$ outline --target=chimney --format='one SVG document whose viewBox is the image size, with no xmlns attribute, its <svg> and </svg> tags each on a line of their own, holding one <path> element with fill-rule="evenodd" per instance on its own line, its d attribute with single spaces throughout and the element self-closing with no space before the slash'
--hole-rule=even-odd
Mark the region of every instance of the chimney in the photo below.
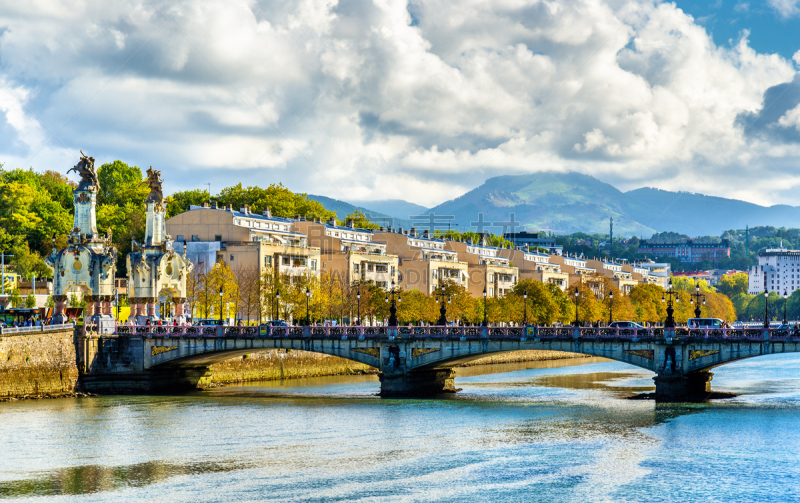
<svg viewBox="0 0 800 503">
<path fill-rule="evenodd" d="M 427 229 L 423 231 L 423 238 L 428 238 L 430 237 L 428 228 Z"/>
<path fill-rule="evenodd" d="M 218 209 L 219 207 L 217 202 L 216 201 L 212 201 L 211 204 L 211 208 L 214 209 Z"/>
<path fill-rule="evenodd" d="M 385 232 L 386 230 L 386 228 L 382 226 L 381 225 L 379 229 L 381 233 L 382 232 Z"/>
<path fill-rule="evenodd" d="M 303 215 L 301 216 L 300 217 L 300 221 L 306 221 L 306 217 Z"/>
<path fill-rule="evenodd" d="M 413 237 L 416 237 L 416 229 L 417 228 L 413 227 L 411 229 L 410 227 L 409 235 Z"/>
<path fill-rule="evenodd" d="M 398 227 L 398 233 L 400 234 L 404 234 L 404 230 L 401 226 L 399 229 Z"/>
<path fill-rule="evenodd" d="M 354 228 L 354 220 L 350 219 L 349 218 L 346 222 L 346 226 L 352 229 Z"/>
<path fill-rule="evenodd" d="M 319 217 L 317 217 L 312 220 L 316 223 L 321 223 L 321 218 Z"/>
<path fill-rule="evenodd" d="M 209 208 L 210 206 L 208 202 L 203 202 L 201 206 L 204 208 Z"/>
<path fill-rule="evenodd" d="M 271 211 L 269 207 L 267 207 L 262 211 L 263 216 L 270 217 L 272 217 Z"/>
<path fill-rule="evenodd" d="M 336 220 L 335 217 L 330 217 L 329 222 L 328 220 L 328 225 L 334 226 L 335 228 L 336 224 Z"/>
<path fill-rule="evenodd" d="M 230 204 L 227 206 L 227 210 L 231 212 L 233 212 L 233 208 L 232 204 Z"/>
<path fill-rule="evenodd" d="M 250 214 L 250 210 L 249 205 L 245 204 L 240 208 L 240 212 L 246 215 L 248 215 Z"/>
</svg>

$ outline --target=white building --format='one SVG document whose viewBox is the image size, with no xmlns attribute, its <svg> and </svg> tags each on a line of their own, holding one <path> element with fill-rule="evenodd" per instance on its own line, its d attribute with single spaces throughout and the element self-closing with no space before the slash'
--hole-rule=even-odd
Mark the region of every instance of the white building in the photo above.
<svg viewBox="0 0 800 503">
<path fill-rule="evenodd" d="M 788 295 L 800 288 L 800 250 L 791 250 L 781 248 L 777 249 L 768 249 L 758 256 L 758 265 L 752 267 L 749 272 L 749 282 L 748 293 L 752 295 L 761 294 L 766 290 L 783 295 L 785 291 Z"/>
</svg>

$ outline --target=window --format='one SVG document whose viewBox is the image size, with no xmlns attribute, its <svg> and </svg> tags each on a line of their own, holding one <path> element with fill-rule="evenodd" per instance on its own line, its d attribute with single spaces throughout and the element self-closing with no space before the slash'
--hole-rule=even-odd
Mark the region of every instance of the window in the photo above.
<svg viewBox="0 0 800 503">
<path fill-rule="evenodd" d="M 215 235 L 215 241 L 220 242 L 222 240 L 222 236 L 220 235 Z"/>
<path fill-rule="evenodd" d="M 192 235 L 191 237 L 191 241 L 194 242 L 198 242 L 199 240 L 199 236 L 197 235 Z"/>
<path fill-rule="evenodd" d="M 359 273 L 360 265 L 358 264 L 354 264 L 354 271 L 357 275 Z"/>
<path fill-rule="evenodd" d="M 230 261 L 234 261 L 234 256 L 232 253 L 230 256 Z"/>
<path fill-rule="evenodd" d="M 271 256 L 265 256 L 264 259 L 264 266 L 267 267 L 271 265 Z"/>
<path fill-rule="evenodd" d="M 176 239 L 176 241 L 180 242 L 184 241 L 184 236 L 182 235 L 178 235 Z"/>
<path fill-rule="evenodd" d="M 315 260 L 311 260 L 311 269 L 312 271 L 316 271 L 317 269 L 317 261 Z"/>
</svg>

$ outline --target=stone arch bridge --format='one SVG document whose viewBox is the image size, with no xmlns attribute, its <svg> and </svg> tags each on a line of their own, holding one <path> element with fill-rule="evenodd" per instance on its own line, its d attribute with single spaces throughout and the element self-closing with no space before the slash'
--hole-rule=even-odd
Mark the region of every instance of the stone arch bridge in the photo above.
<svg viewBox="0 0 800 503">
<path fill-rule="evenodd" d="M 495 353 L 522 350 L 566 351 L 607 358 L 655 372 L 656 398 L 662 401 L 702 400 L 710 392 L 711 368 L 733 361 L 762 355 L 800 351 L 800 333 L 770 329 L 634 329 L 528 327 L 524 328 L 462 327 L 172 327 L 119 327 L 113 336 L 84 336 L 84 383 L 88 389 L 125 389 L 143 391 L 174 390 L 196 387 L 207 378 L 208 368 L 212 363 L 258 351 L 282 348 L 324 353 L 370 365 L 380 370 L 382 396 L 422 396 L 455 391 L 453 366 Z"/>
</svg>

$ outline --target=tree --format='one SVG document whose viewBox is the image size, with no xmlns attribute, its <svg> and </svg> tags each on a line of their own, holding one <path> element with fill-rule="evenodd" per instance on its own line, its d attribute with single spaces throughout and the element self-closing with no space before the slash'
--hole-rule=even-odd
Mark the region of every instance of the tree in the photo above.
<svg viewBox="0 0 800 503">
<path fill-rule="evenodd" d="M 343 226 L 347 224 L 348 221 L 352 221 L 355 228 L 368 229 L 378 229 L 380 226 L 371 222 L 360 210 L 355 210 L 354 212 L 347 215 L 344 219 L 339 221 L 338 223 Z"/>
<path fill-rule="evenodd" d="M 14 287 L 9 296 L 8 300 L 10 305 L 14 308 L 20 307 L 24 301 L 21 295 L 20 291 L 18 287 Z"/>
<path fill-rule="evenodd" d="M 31 308 L 35 308 L 36 306 L 36 301 L 35 297 L 32 292 L 26 297 L 25 302 L 25 307 L 30 309 Z"/>
<path fill-rule="evenodd" d="M 717 290 L 730 298 L 733 298 L 740 294 L 747 294 L 749 285 L 749 276 L 745 273 L 736 273 L 734 274 L 726 275 L 721 277 Z"/>
<path fill-rule="evenodd" d="M 176 215 L 189 210 L 190 206 L 194 205 L 198 206 L 210 201 L 210 193 L 205 190 L 196 189 L 185 191 L 178 191 L 165 198 L 167 213 L 166 218 L 170 218 Z"/>
</svg>

